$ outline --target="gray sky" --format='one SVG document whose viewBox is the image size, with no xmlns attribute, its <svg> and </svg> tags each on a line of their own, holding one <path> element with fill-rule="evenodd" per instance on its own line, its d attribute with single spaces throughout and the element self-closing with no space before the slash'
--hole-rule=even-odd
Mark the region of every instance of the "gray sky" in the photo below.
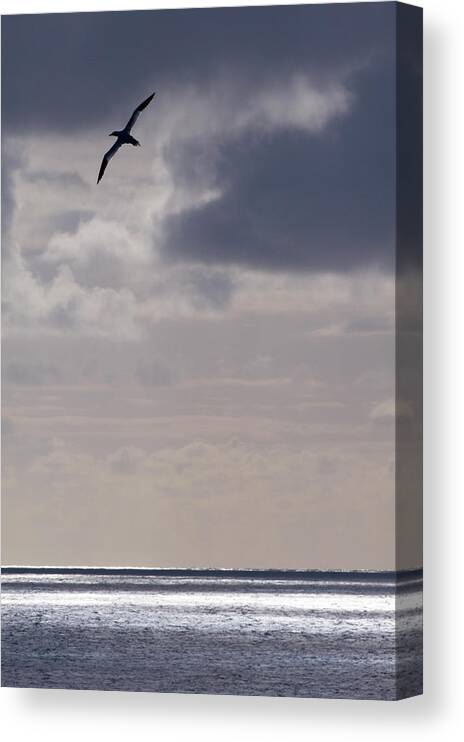
<svg viewBox="0 0 464 742">
<path fill-rule="evenodd" d="M 394 118 L 395 114 L 394 3 L 358 5 L 26 16 L 3 18 L 3 205 L 4 249 L 3 558 L 5 563 L 239 567 L 386 568 L 394 567 Z M 158 95 L 135 125 L 141 149 L 123 148 L 111 162 L 98 189 L 95 184 L 101 157 L 112 142 L 106 134 L 124 125 L 134 107 L 154 89 Z"/>
</svg>

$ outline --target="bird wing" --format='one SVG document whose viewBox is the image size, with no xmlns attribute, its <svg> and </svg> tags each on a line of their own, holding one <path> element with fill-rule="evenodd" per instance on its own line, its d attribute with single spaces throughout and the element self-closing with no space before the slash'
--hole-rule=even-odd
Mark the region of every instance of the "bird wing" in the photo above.
<svg viewBox="0 0 464 742">
<path fill-rule="evenodd" d="M 98 184 L 102 178 L 108 164 L 108 163 L 122 145 L 122 144 L 118 139 L 112 146 L 105 154 L 102 160 L 98 176 L 97 183 Z"/>
<path fill-rule="evenodd" d="M 149 104 L 155 95 L 155 91 L 139 105 L 134 111 L 125 127 L 125 131 L 129 133 L 137 120 L 140 114 Z"/>
</svg>

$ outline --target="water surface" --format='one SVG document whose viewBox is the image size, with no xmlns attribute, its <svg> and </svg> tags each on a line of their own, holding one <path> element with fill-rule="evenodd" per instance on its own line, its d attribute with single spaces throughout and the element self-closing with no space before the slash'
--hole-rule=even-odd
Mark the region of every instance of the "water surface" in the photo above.
<svg viewBox="0 0 464 742">
<path fill-rule="evenodd" d="M 288 696 L 393 699 L 422 692 L 422 573 L 250 570 L 184 570 L 5 568 L 2 575 L 2 682 L 3 686 Z"/>
</svg>

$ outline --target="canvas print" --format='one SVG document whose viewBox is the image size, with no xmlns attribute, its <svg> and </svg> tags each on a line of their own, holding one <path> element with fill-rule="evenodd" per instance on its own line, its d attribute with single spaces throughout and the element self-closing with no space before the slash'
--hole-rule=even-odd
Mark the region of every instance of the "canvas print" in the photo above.
<svg viewBox="0 0 464 742">
<path fill-rule="evenodd" d="M 21 15 L 2 17 L 2 335 L 2 685 L 22 687 L 396 700 L 422 693 L 422 548 L 421 544 L 422 336 L 422 16 L 419 8 L 392 2 L 290 6 Z"/>
</svg>

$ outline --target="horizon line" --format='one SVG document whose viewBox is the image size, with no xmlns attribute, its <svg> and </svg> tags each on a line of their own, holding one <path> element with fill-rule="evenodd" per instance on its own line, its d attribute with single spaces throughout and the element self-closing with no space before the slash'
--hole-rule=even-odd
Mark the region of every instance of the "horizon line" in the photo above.
<svg viewBox="0 0 464 742">
<path fill-rule="evenodd" d="M 171 571 L 247 571 L 253 572 L 264 571 L 297 572 L 362 572 L 366 573 L 373 572 L 379 573 L 384 572 L 389 573 L 415 571 L 423 570 L 423 565 L 418 566 L 401 568 L 321 568 L 287 567 L 225 567 L 197 566 L 193 567 L 173 566 L 154 566 L 100 565 L 49 565 L 13 564 L 1 564 L 0 570 L 9 569 L 28 569 L 35 570 L 40 569 L 44 570 L 48 569 L 59 570 L 77 570 L 81 569 L 90 570 L 108 570 Z"/>
</svg>

